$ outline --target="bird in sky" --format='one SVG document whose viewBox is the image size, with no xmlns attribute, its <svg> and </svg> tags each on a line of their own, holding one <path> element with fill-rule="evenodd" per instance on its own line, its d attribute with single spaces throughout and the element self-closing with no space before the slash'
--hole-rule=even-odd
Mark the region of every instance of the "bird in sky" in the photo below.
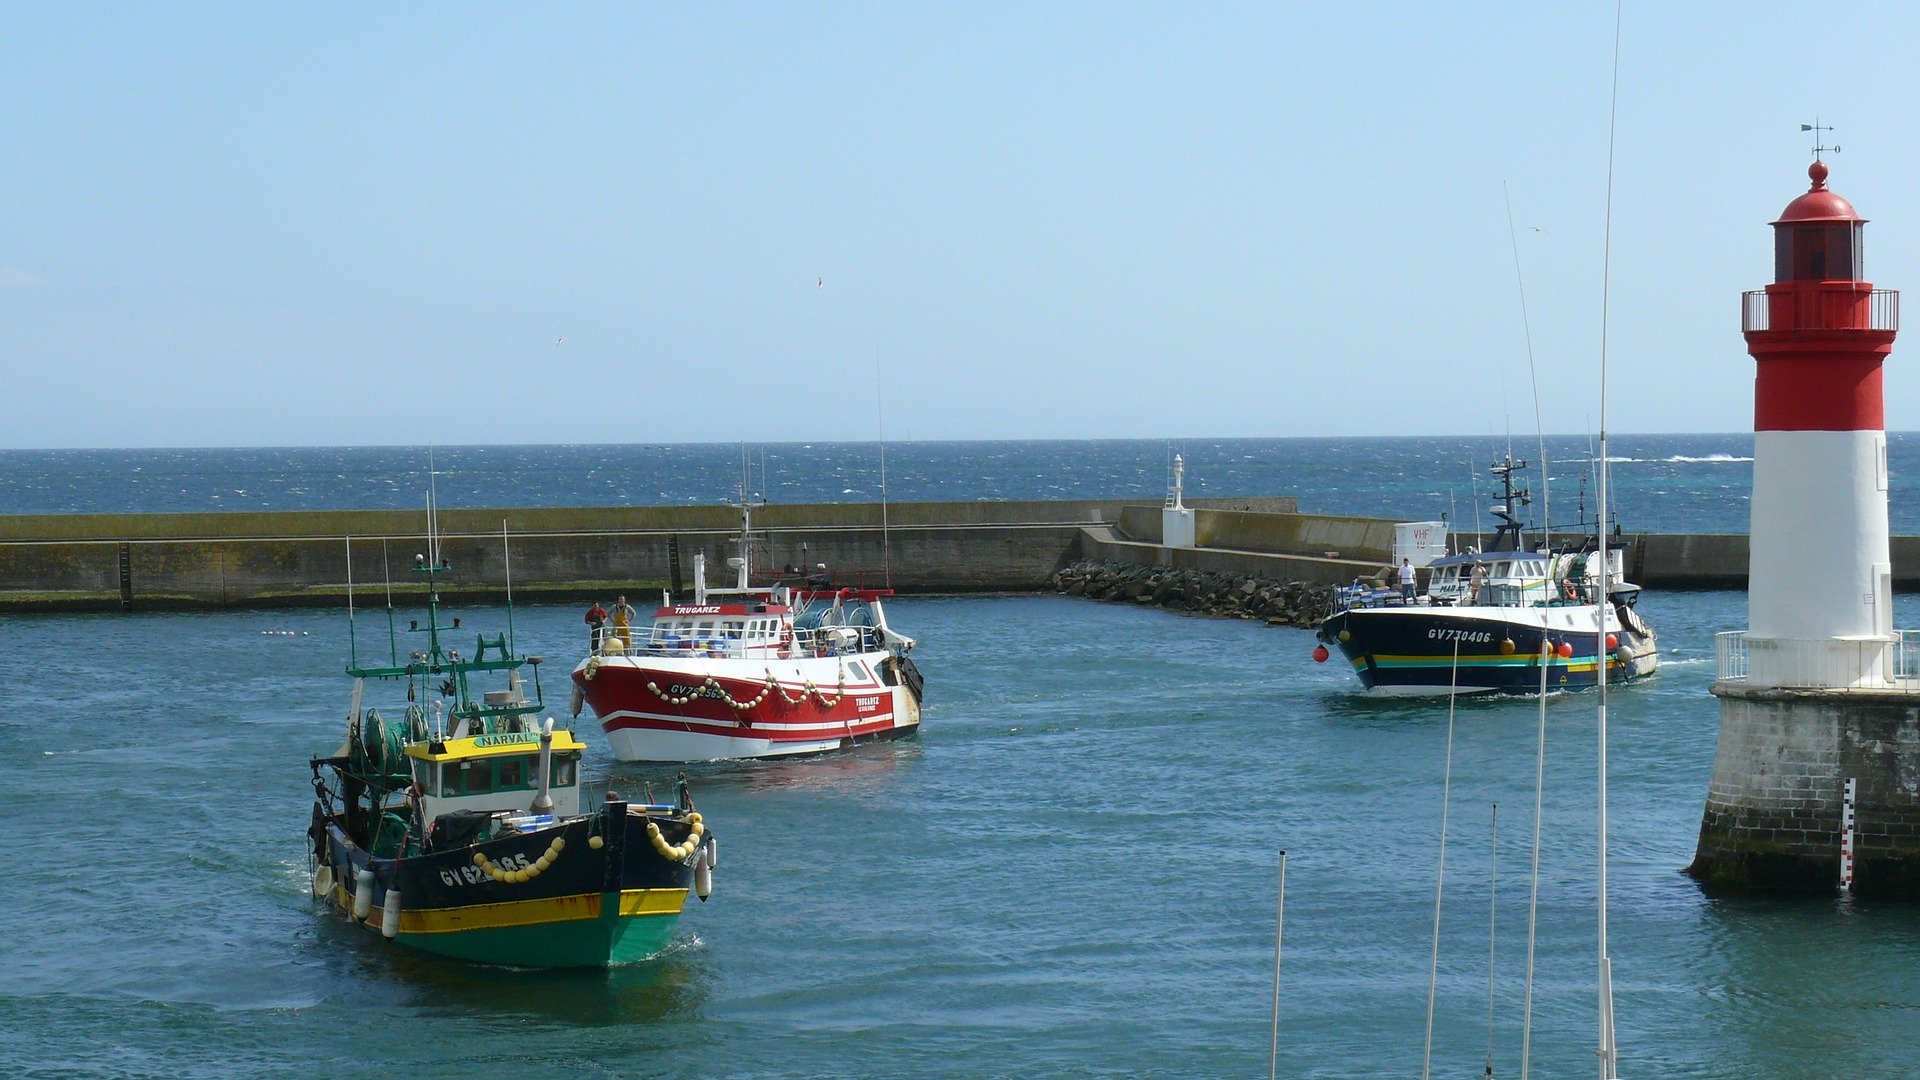
<svg viewBox="0 0 1920 1080">
<path fill-rule="evenodd" d="M 564 341 L 564 337 L 560 337 L 556 339 L 556 347 L 560 347 Z"/>
<path fill-rule="evenodd" d="M 817 283 L 817 287 L 824 287 L 824 278 L 817 278 L 816 285 Z"/>
<path fill-rule="evenodd" d="M 1548 231 L 1541 227 L 1535 226 L 1530 226 L 1531 231 L 1544 233 Z"/>
</svg>

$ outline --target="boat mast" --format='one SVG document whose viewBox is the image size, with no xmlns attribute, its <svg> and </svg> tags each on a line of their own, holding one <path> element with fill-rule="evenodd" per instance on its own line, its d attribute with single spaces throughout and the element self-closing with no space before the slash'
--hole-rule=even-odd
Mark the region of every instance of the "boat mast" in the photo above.
<svg viewBox="0 0 1920 1080">
<path fill-rule="evenodd" d="M 744 594 L 750 589 L 751 537 L 751 517 L 752 501 L 750 467 L 750 461 L 743 443 L 742 450 L 742 473 L 738 488 L 739 501 L 738 506 L 741 516 L 740 552 L 738 559 L 735 589 Z M 763 465 L 763 485 L 766 479 Z"/>
<path fill-rule="evenodd" d="M 1501 493 L 1495 497 L 1500 505 L 1490 511 L 1499 522 L 1495 536 L 1488 550 L 1493 551 L 1508 550 L 1523 551 L 1523 527 L 1515 511 L 1516 504 L 1524 506 L 1530 503 L 1530 494 L 1525 488 L 1515 489 L 1512 478 L 1514 471 L 1527 468 L 1530 463 L 1523 460 L 1516 463 L 1509 453 L 1504 460 L 1493 465 L 1490 470 L 1500 479 Z M 1502 539 L 1507 537 L 1512 547 L 1502 548 Z"/>
<path fill-rule="evenodd" d="M 1540 458 L 1540 471 L 1542 486 L 1542 548 L 1552 553 L 1549 462 L 1544 437 L 1544 428 L 1540 407 L 1539 382 L 1532 343 L 1529 318 L 1515 224 L 1511 207 L 1511 200 L 1507 185 L 1503 179 L 1503 195 L 1509 226 L 1510 245 L 1513 253 L 1523 326 Z M 1512 438 L 1510 418 L 1507 425 L 1508 459 L 1512 457 Z M 1503 388 L 1503 411 L 1506 403 Z"/>
</svg>

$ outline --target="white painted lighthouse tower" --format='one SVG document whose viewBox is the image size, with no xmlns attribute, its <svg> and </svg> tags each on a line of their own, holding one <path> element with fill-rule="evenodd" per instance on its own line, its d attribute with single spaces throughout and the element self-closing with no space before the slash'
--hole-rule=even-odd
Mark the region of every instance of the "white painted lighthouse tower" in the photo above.
<svg viewBox="0 0 1920 1080">
<path fill-rule="evenodd" d="M 1881 365 L 1890 352 L 1897 328 L 1898 294 L 1863 281 L 1863 224 L 1851 204 L 1825 186 L 1829 168 L 1817 158 L 1810 167 L 1811 188 L 1790 203 L 1775 223 L 1775 282 L 1743 297 L 1743 332 L 1755 365 L 1755 436 L 1750 541 L 1748 683 L 1754 686 L 1824 688 L 1885 685 L 1893 636 L 1887 490 L 1888 482 Z"/>
</svg>

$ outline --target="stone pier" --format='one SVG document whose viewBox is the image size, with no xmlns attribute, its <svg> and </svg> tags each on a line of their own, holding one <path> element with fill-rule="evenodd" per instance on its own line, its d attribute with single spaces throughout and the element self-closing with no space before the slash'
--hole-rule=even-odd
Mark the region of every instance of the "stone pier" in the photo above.
<svg viewBox="0 0 1920 1080">
<path fill-rule="evenodd" d="M 1719 741 L 1695 859 L 1687 872 L 1706 885 L 1781 892 L 1834 893 L 1840 880 L 1842 802 L 1845 780 L 1857 780 L 1854 893 L 1864 897 L 1920 898 L 1920 693 L 1910 689 L 1803 689 L 1746 685 L 1742 679 L 1722 679 L 1711 688 L 1723 706 Z"/>
</svg>

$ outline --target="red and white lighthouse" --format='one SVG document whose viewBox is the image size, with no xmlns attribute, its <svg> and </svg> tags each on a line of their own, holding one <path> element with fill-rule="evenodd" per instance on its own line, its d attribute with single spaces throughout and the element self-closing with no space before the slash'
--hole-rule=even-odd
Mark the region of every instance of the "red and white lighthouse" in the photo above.
<svg viewBox="0 0 1920 1080">
<path fill-rule="evenodd" d="M 1757 365 L 1748 630 L 1720 634 L 1714 696 L 1720 700 L 1720 732 L 1691 875 L 1718 886 L 1814 894 L 1840 886 L 1864 895 L 1920 899 L 1920 796 L 1912 779 L 1920 767 L 1920 680 L 1912 676 L 1913 651 L 1898 649 L 1892 622 L 1882 368 L 1898 329 L 1898 294 L 1862 281 L 1863 219 L 1825 184 L 1829 169 L 1817 158 L 1808 171 L 1813 184 L 1775 220 L 1775 283 L 1744 296 L 1743 331 Z"/>
<path fill-rule="evenodd" d="M 1743 329 L 1749 352 L 1757 363 L 1747 646 L 1750 686 L 1829 688 L 1886 685 L 1892 629 L 1886 445 L 1881 366 L 1891 350 L 1898 323 L 1898 292 L 1874 289 L 1863 277 L 1864 220 L 1848 201 L 1826 187 L 1828 167 L 1817 158 L 1808 170 L 1812 187 L 1789 204 L 1774 225 L 1775 281 L 1743 297 Z"/>
</svg>

